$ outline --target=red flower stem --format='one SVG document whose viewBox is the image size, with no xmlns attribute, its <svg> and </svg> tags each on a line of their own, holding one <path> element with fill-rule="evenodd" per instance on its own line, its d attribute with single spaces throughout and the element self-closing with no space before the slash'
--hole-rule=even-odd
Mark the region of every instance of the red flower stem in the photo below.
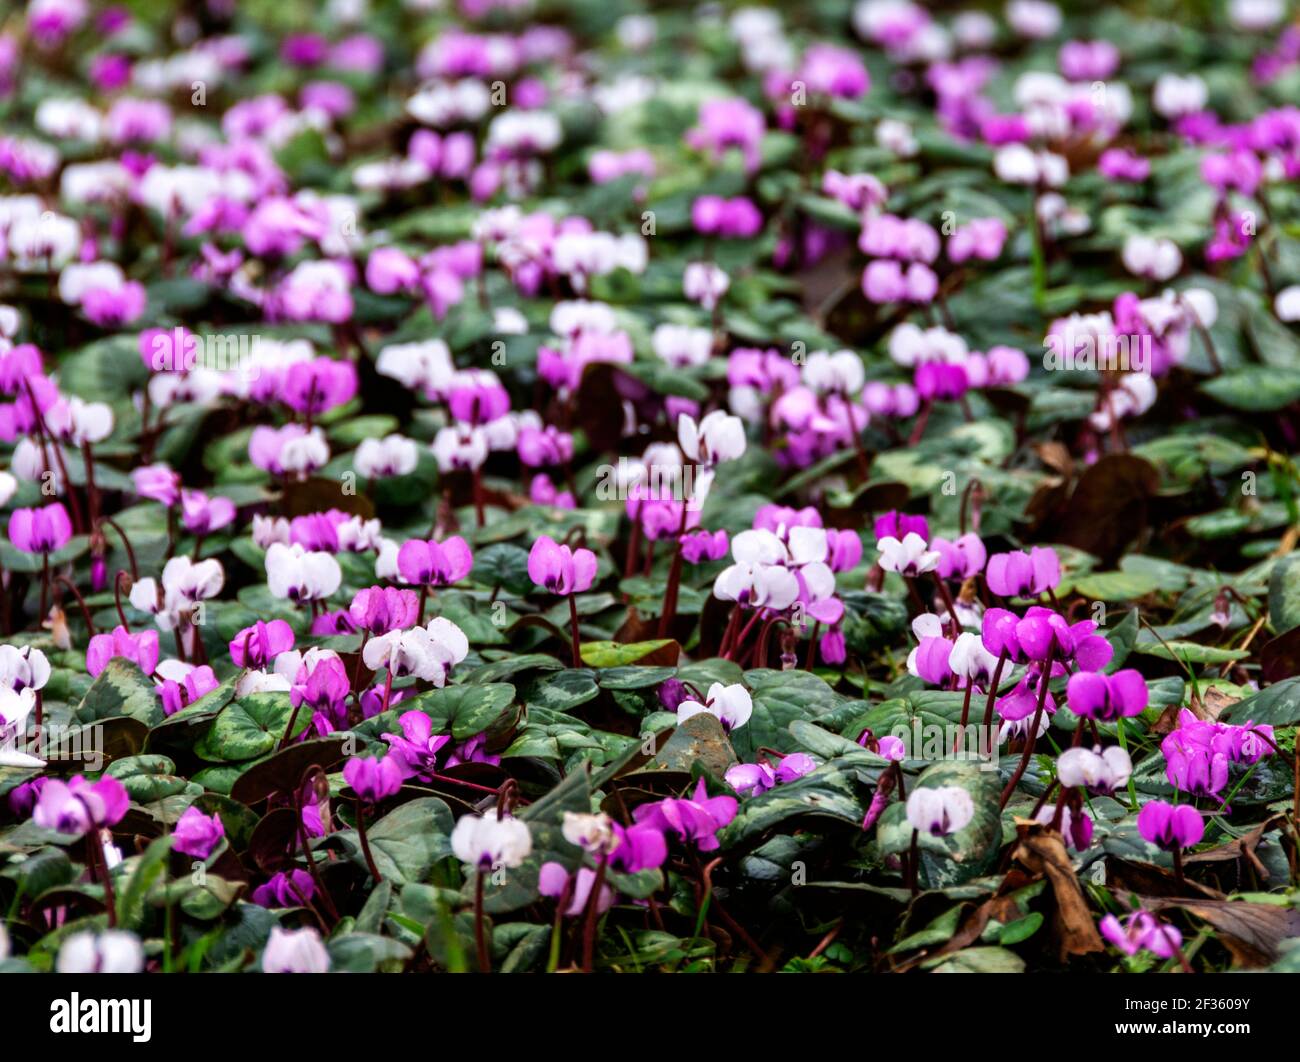
<svg viewBox="0 0 1300 1062">
<path fill-rule="evenodd" d="M 604 886 L 607 864 L 607 857 L 602 856 L 598 864 L 594 881 L 588 898 L 583 939 L 583 972 L 592 973 L 594 954 L 595 931 L 599 916 L 599 898 Z"/>
<path fill-rule="evenodd" d="M 475 939 L 478 968 L 481 973 L 491 973 L 490 953 L 488 949 L 486 938 L 484 911 L 484 870 L 480 865 L 476 872 L 475 899 Z"/>
<path fill-rule="evenodd" d="M 1037 706 L 1029 728 L 1026 734 L 1023 753 L 1018 765 L 1002 794 L 1000 802 L 1000 810 L 1005 807 L 1026 769 L 1035 747 L 1038 728 L 1043 712 L 1050 682 L 1052 665 L 1055 657 L 1055 641 L 1049 647 L 1039 685 Z"/>
<path fill-rule="evenodd" d="M 582 667 L 580 644 L 579 622 L 575 594 L 568 594 L 568 600 L 570 617 L 571 635 L 572 667 L 577 668 Z"/>
<path fill-rule="evenodd" d="M 358 834 L 362 851 L 368 870 L 376 885 L 380 884 L 383 879 L 377 868 L 373 858 L 366 830 L 364 810 L 362 800 L 358 797 L 354 803 L 357 823 Z"/>
</svg>

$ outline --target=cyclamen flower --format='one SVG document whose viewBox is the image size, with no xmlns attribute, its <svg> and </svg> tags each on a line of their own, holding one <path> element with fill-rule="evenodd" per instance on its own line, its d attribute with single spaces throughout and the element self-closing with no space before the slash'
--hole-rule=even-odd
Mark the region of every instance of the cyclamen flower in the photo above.
<svg viewBox="0 0 1300 1062">
<path fill-rule="evenodd" d="M 358 629 L 374 634 L 380 634 L 412 626 L 418 619 L 418 597 L 413 591 L 377 586 L 358 591 L 354 597 L 349 608 L 349 614 Z"/>
<path fill-rule="evenodd" d="M 974 818 L 974 806 L 969 793 L 960 787 L 945 786 L 941 787 L 920 787 L 913 789 L 906 802 L 906 817 L 913 829 L 934 836 L 943 836 L 958 832 Z"/>
<path fill-rule="evenodd" d="M 268 588 L 273 596 L 297 602 L 324 600 L 329 597 L 338 589 L 342 579 L 342 572 L 336 559 L 328 553 L 307 551 L 302 546 L 273 543 L 268 550 L 265 559 Z"/>
<path fill-rule="evenodd" d="M 219 814 L 205 815 L 199 808 L 191 806 L 183 813 L 173 829 L 173 846 L 174 850 L 198 859 L 207 859 L 219 843 L 224 835 L 224 826 Z"/>
<path fill-rule="evenodd" d="M 457 582 L 466 577 L 472 569 L 473 559 L 470 549 L 464 539 L 457 535 L 441 541 L 412 539 L 403 544 L 398 553 L 397 561 L 399 574 L 403 580 L 414 585 L 447 586 Z"/>
<path fill-rule="evenodd" d="M 206 665 L 196 667 L 177 660 L 160 661 L 156 673 L 165 680 L 156 689 L 162 703 L 164 714 L 169 717 L 221 685 L 211 667 Z"/>
<path fill-rule="evenodd" d="M 396 677 L 414 675 L 439 687 L 444 686 L 450 669 L 468 655 L 468 641 L 464 633 L 457 625 L 442 617 L 435 617 L 425 626 L 403 631 L 395 630 L 370 640 L 362 651 L 363 661 L 372 671 L 387 668 Z"/>
<path fill-rule="evenodd" d="M 135 934 L 127 931 L 110 929 L 99 933 L 88 930 L 72 933 L 61 943 L 55 963 L 56 972 L 63 974 L 138 974 L 144 969 L 144 951 L 140 940 Z"/>
<path fill-rule="evenodd" d="M 33 822 L 42 828 L 73 836 L 83 836 L 93 829 L 113 826 L 123 818 L 129 806 L 129 797 L 121 782 L 108 775 L 92 783 L 79 774 L 66 781 L 48 778 L 42 788 L 33 811 Z"/>
<path fill-rule="evenodd" d="M 682 451 L 689 460 L 706 467 L 712 467 L 722 462 L 736 459 L 744 454 L 746 446 L 744 424 L 740 418 L 720 411 L 708 413 L 698 424 L 691 416 L 682 413 L 678 419 L 678 440 Z"/>
<path fill-rule="evenodd" d="M 941 537 L 937 537 L 930 542 L 930 547 L 940 555 L 936 570 L 942 579 L 958 578 L 963 580 L 977 574 L 984 569 L 987 555 L 982 539 L 973 532 L 969 532 L 951 542 Z"/>
<path fill-rule="evenodd" d="M 261 968 L 264 973 L 327 973 L 331 967 L 329 955 L 317 929 L 310 927 L 294 930 L 287 930 L 278 925 L 273 927 L 262 955 Z"/>
<path fill-rule="evenodd" d="M 745 763 L 732 766 L 725 772 L 724 780 L 742 796 L 749 797 L 758 796 L 775 786 L 776 782 L 775 771 L 765 763 Z"/>
<path fill-rule="evenodd" d="M 1145 804 L 1139 812 L 1137 819 L 1138 830 L 1143 839 L 1166 851 L 1173 851 L 1193 847 L 1203 838 L 1205 827 L 1202 817 L 1195 807 L 1186 804 L 1175 806 L 1164 801 L 1154 800 Z"/>
<path fill-rule="evenodd" d="M 239 667 L 264 667 L 277 656 L 294 648 L 295 637 L 292 627 L 284 620 L 260 621 L 239 631 L 231 641 L 229 646 L 232 662 Z"/>
<path fill-rule="evenodd" d="M 509 815 L 502 817 L 495 807 L 482 815 L 465 815 L 457 821 L 450 839 L 453 853 L 466 865 L 481 870 L 499 868 L 513 869 L 520 866 L 532 850 L 532 840 L 528 825 Z"/>
<path fill-rule="evenodd" d="M 315 884 L 309 872 L 301 869 L 295 869 L 291 871 L 282 871 L 275 874 L 266 882 L 254 889 L 251 897 L 254 903 L 267 908 L 282 907 L 307 906 L 315 894 Z"/>
<path fill-rule="evenodd" d="M 345 765 L 343 771 L 344 779 L 360 799 L 369 803 L 377 803 L 397 793 L 400 789 L 405 775 L 402 764 L 391 754 L 382 758 L 352 757 Z"/>
<path fill-rule="evenodd" d="M 134 635 L 123 626 L 119 625 L 110 634 L 99 634 L 92 637 L 87 647 L 86 660 L 87 671 L 93 677 L 98 676 L 107 665 L 109 660 L 115 657 L 126 659 L 137 664 L 146 675 L 152 675 L 156 669 L 159 657 L 159 636 L 157 630 L 149 630 Z"/>
<path fill-rule="evenodd" d="M 538 879 L 538 891 L 540 895 L 558 899 L 567 894 L 569 898 L 568 906 L 564 911 L 565 917 L 579 917 L 587 910 L 597 875 L 590 867 L 581 867 L 572 875 L 562 864 L 549 860 L 540 867 Z M 602 884 L 596 902 L 595 911 L 600 915 L 612 906 L 616 894 L 608 884 Z"/>
<path fill-rule="evenodd" d="M 1093 672 L 1077 672 L 1071 676 L 1067 685 L 1067 701 L 1072 712 L 1079 716 L 1102 722 L 1113 722 L 1121 718 L 1139 715 L 1148 706 L 1149 692 L 1142 675 L 1134 669 L 1124 669 L 1109 675 Z"/>
<path fill-rule="evenodd" d="M 990 591 L 1006 598 L 1036 596 L 1059 585 L 1061 577 L 1060 562 L 1055 550 L 1049 547 L 1033 547 L 1028 554 L 1021 551 L 995 554 L 989 558 L 985 570 L 985 579 Z"/>
<path fill-rule="evenodd" d="M 736 799 L 730 796 L 708 797 L 705 780 L 701 777 L 691 798 L 670 798 L 637 807 L 633 814 L 637 823 L 675 834 L 683 841 L 695 844 L 700 852 L 714 851 L 721 846 L 716 833 L 733 820 L 737 810 Z"/>
<path fill-rule="evenodd" d="M 49 680 L 51 672 L 48 660 L 42 651 L 30 646 L 17 647 L 3 643 L 0 647 L 0 687 L 8 688 L 20 692 L 25 689 L 41 690 Z"/>
<path fill-rule="evenodd" d="M 587 591 L 592 586 L 597 568 L 597 561 L 594 552 L 583 548 L 571 549 L 566 545 L 560 545 L 548 536 L 543 535 L 535 541 L 530 551 L 528 562 L 528 574 L 535 584 L 550 593 L 566 596 Z"/>
<path fill-rule="evenodd" d="M 31 508 L 16 509 L 10 516 L 8 526 L 9 540 L 16 549 L 28 553 L 50 553 L 59 550 L 69 542 L 72 536 L 72 527 L 70 517 L 62 503 L 54 502 L 39 509 Z"/>
<path fill-rule="evenodd" d="M 0 767 L 39 768 L 46 766 L 45 760 L 19 750 L 19 740 L 25 738 L 27 720 L 36 707 L 36 692 L 28 687 L 18 692 L 6 686 L 0 686 Z"/>
<path fill-rule="evenodd" d="M 727 731 L 743 727 L 751 717 L 753 708 L 750 692 L 741 684 L 725 685 L 716 682 L 710 686 L 704 704 L 694 700 L 684 700 L 677 706 L 677 715 L 679 723 L 696 714 L 709 714 L 717 718 Z"/>
<path fill-rule="evenodd" d="M 1086 788 L 1095 794 L 1110 795 L 1127 784 L 1132 772 L 1132 764 L 1128 753 L 1119 746 L 1112 746 L 1102 751 L 1080 748 L 1067 749 L 1058 757 L 1057 776 L 1062 786 Z"/>
<path fill-rule="evenodd" d="M 404 777 L 431 775 L 435 770 L 437 754 L 451 741 L 450 736 L 434 735 L 431 717 L 420 711 L 412 710 L 402 714 L 398 720 L 402 735 L 388 734 L 381 735 L 390 748 L 389 758 L 402 769 Z"/>
<path fill-rule="evenodd" d="M 878 564 L 884 570 L 910 577 L 914 577 L 937 568 L 940 562 L 941 556 L 939 552 L 928 549 L 926 541 L 919 535 L 909 531 L 901 540 L 888 536 L 878 539 L 877 548 L 880 554 Z"/>
<path fill-rule="evenodd" d="M 1144 911 L 1136 911 L 1126 917 L 1123 923 L 1113 914 L 1108 914 L 1100 920 L 1099 929 L 1108 942 L 1126 955 L 1132 956 L 1141 950 L 1147 950 L 1160 959 L 1170 959 L 1178 953 L 1182 942 L 1181 932 L 1175 927 L 1160 921 L 1153 915 Z"/>
<path fill-rule="evenodd" d="M 201 491 L 184 489 L 181 492 L 181 509 L 182 523 L 188 531 L 199 536 L 206 536 L 232 523 L 236 515 L 236 508 L 229 499 L 222 497 L 210 497 Z"/>
</svg>

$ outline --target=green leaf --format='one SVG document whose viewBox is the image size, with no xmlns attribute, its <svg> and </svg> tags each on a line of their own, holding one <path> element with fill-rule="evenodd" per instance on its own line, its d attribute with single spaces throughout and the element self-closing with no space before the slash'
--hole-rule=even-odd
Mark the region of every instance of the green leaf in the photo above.
<svg viewBox="0 0 1300 1062">
<path fill-rule="evenodd" d="M 251 694 L 230 703 L 217 717 L 212 727 L 195 749 L 204 758 L 231 763 L 239 763 L 265 755 L 274 750 L 283 736 L 293 713 L 289 694 L 281 692 Z M 299 711 L 291 738 L 306 729 L 311 720 L 310 710 Z"/>
<path fill-rule="evenodd" d="M 1290 555 L 1277 560 L 1270 575 L 1268 597 L 1270 622 L 1275 632 L 1280 635 L 1300 625 L 1300 555 Z"/>
<path fill-rule="evenodd" d="M 1221 721 L 1240 725 L 1250 720 L 1257 724 L 1278 727 L 1290 726 L 1300 721 L 1300 675 L 1274 684 L 1226 707 L 1219 716 Z"/>
<path fill-rule="evenodd" d="M 150 726 L 158 725 L 165 718 L 160 699 L 155 691 L 156 687 L 135 663 L 120 657 L 112 657 L 96 678 L 75 713 L 78 721 L 87 724 L 127 715 Z"/>
<path fill-rule="evenodd" d="M 484 732 L 506 713 L 515 700 L 516 688 L 508 683 L 494 683 L 485 685 L 461 685 L 432 690 L 401 702 L 402 711 L 418 710 L 432 718 L 436 733 L 449 732 L 458 739 L 465 739 Z"/>
<path fill-rule="evenodd" d="M 924 832 L 917 836 L 922 878 L 931 889 L 964 883 L 988 870 L 996 856 L 1002 833 L 999 803 L 1001 788 L 999 773 L 971 763 L 952 761 L 932 764 L 909 787 L 909 793 L 921 788 L 959 787 L 970 793 L 975 813 L 970 823 L 955 833 L 937 837 Z M 905 805 L 896 801 L 887 807 L 879 822 L 877 837 L 881 853 L 897 854 L 909 851 L 914 831 L 907 819 Z"/>
</svg>

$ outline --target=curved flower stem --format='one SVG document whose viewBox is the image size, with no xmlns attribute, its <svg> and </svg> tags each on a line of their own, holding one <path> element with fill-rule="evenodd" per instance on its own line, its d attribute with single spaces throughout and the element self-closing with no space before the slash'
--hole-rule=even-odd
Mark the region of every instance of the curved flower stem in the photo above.
<svg viewBox="0 0 1300 1062">
<path fill-rule="evenodd" d="M 337 922 L 339 916 L 331 898 L 324 888 L 315 859 L 311 851 L 302 816 L 302 808 L 297 785 L 290 794 L 292 806 L 296 821 L 297 836 L 307 862 L 312 879 L 332 919 Z"/>
<path fill-rule="evenodd" d="M 747 930 L 726 911 L 714 892 L 711 877 L 713 871 L 723 861 L 720 856 L 703 867 L 702 876 L 706 897 L 710 898 L 710 904 L 733 934 L 740 937 L 747 947 L 761 963 L 768 963 L 768 957 L 766 953 Z"/>
<path fill-rule="evenodd" d="M 376 885 L 380 884 L 383 880 L 375 864 L 369 843 L 366 829 L 364 808 L 361 800 L 358 796 L 354 804 L 359 839 L 362 851 L 368 870 Z"/>
<path fill-rule="evenodd" d="M 479 866 L 476 871 L 475 898 L 475 939 L 478 968 L 481 973 L 491 973 L 490 953 L 487 946 L 484 913 L 484 884 L 485 876 L 483 867 Z"/>
<path fill-rule="evenodd" d="M 1185 891 L 1186 885 L 1183 868 L 1183 860 L 1181 847 L 1175 847 L 1172 852 L 1173 870 L 1176 884 L 1180 891 Z"/>
<path fill-rule="evenodd" d="M 956 752 L 960 744 L 964 742 L 964 733 L 968 723 L 970 706 L 974 684 L 968 676 L 963 702 L 962 712 L 959 733 L 955 738 L 953 751 Z"/>
<path fill-rule="evenodd" d="M 49 556 L 48 552 L 43 552 L 41 592 L 38 619 L 38 623 L 43 623 L 48 615 L 50 591 L 50 577 Z"/>
<path fill-rule="evenodd" d="M 110 928 L 116 925 L 115 897 L 111 880 L 111 873 L 104 855 L 98 827 L 94 827 L 85 837 L 88 863 L 93 877 L 99 877 L 104 889 L 108 924 Z"/>
<path fill-rule="evenodd" d="M 602 856 L 599 861 L 587 905 L 583 938 L 583 970 L 586 974 L 592 972 L 596 926 L 599 918 L 599 905 L 600 895 L 604 887 L 607 867 L 607 857 Z"/>
<path fill-rule="evenodd" d="M 1007 653 L 1004 649 L 1000 654 L 990 683 L 985 709 L 983 724 L 986 730 L 992 726 L 992 718 L 1000 682 L 1003 671 L 1008 659 Z"/>
<path fill-rule="evenodd" d="M 1048 650 L 1040 680 L 1036 709 L 1025 737 L 1025 743 L 1022 757 L 1002 794 L 1000 802 L 1000 810 L 1005 807 L 1026 769 L 1036 743 L 1038 728 L 1044 709 L 1051 677 L 1051 671 L 1055 656 L 1055 642 L 1053 641 Z"/>
<path fill-rule="evenodd" d="M 817 641 L 820 629 L 820 621 L 816 621 L 809 642 L 805 661 L 804 670 L 811 672 L 815 664 L 816 649 Z"/>
<path fill-rule="evenodd" d="M 676 615 L 683 562 L 682 538 L 686 529 L 689 500 L 685 499 L 681 502 L 682 510 L 675 540 L 658 632 L 658 638 L 667 638 Z"/>
<path fill-rule="evenodd" d="M 124 611 L 121 600 L 121 582 L 123 577 L 129 574 L 119 568 L 114 580 L 114 601 L 118 616 L 124 629 L 130 634 L 130 625 L 127 617 Z"/>
<path fill-rule="evenodd" d="M 571 593 L 567 596 L 570 616 L 571 636 L 572 666 L 576 668 L 582 668 L 579 625 L 578 615 L 575 595 Z"/>
<path fill-rule="evenodd" d="M 110 517 L 104 516 L 100 518 L 100 522 L 109 526 L 117 533 L 127 554 L 133 580 L 138 580 L 139 576 L 137 562 L 133 547 L 128 537 L 117 523 Z"/>
<path fill-rule="evenodd" d="M 917 897 L 919 890 L 919 830 L 913 828 L 908 857 L 908 886 L 913 898 Z"/>
<path fill-rule="evenodd" d="M 64 575 L 60 574 L 55 577 L 53 584 L 65 586 L 76 599 L 79 605 L 90 636 L 93 637 L 97 634 L 91 613 L 82 595 L 73 582 Z"/>
<path fill-rule="evenodd" d="M 946 608 L 949 614 L 953 627 L 953 636 L 954 640 L 961 634 L 962 630 L 961 622 L 956 611 L 955 604 L 950 591 L 945 582 L 935 569 L 932 574 Z"/>
</svg>

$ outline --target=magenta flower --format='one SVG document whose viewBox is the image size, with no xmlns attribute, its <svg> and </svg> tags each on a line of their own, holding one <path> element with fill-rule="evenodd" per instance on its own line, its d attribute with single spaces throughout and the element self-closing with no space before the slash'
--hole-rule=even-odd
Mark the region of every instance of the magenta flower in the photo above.
<svg viewBox="0 0 1300 1062">
<path fill-rule="evenodd" d="M 87 648 L 86 661 L 87 670 L 92 677 L 98 676 L 104 669 L 110 659 L 117 657 L 135 662 L 146 675 L 152 675 L 157 667 L 159 656 L 159 635 L 157 630 L 148 630 L 133 635 L 123 626 L 119 625 L 109 634 L 99 634 L 92 637 Z"/>
<path fill-rule="evenodd" d="M 472 569 L 473 557 L 470 548 L 462 537 L 452 536 L 442 541 L 411 539 L 404 543 L 399 551 L 397 561 L 399 574 L 408 582 L 415 585 L 448 586 L 466 577 Z"/>
<path fill-rule="evenodd" d="M 1161 922 L 1153 915 L 1144 911 L 1136 911 L 1129 915 L 1122 924 L 1114 914 L 1104 915 L 1099 924 L 1100 931 L 1109 943 L 1125 954 L 1131 956 L 1144 949 L 1161 959 L 1168 959 L 1177 954 L 1182 942 L 1181 934 L 1176 927 Z"/>
<path fill-rule="evenodd" d="M 418 598 L 414 591 L 376 586 L 358 591 L 351 603 L 348 613 L 358 629 L 366 631 L 371 634 L 380 634 L 413 626 L 418 622 Z"/>
<path fill-rule="evenodd" d="M 292 627 L 284 620 L 260 621 L 239 631 L 231 641 L 229 647 L 233 663 L 240 667 L 263 668 L 281 653 L 294 649 L 295 637 Z"/>
<path fill-rule="evenodd" d="M 436 756 L 451 740 L 450 736 L 434 735 L 431 717 L 416 709 L 403 713 L 398 720 L 403 735 L 385 734 L 381 738 L 390 745 L 390 753 L 386 760 L 393 760 L 401 769 L 405 777 L 428 776 L 436 771 Z"/>
<path fill-rule="evenodd" d="M 129 806 L 129 797 L 121 782 L 108 775 L 93 783 L 78 774 L 66 783 L 58 779 L 47 779 L 41 789 L 33 811 L 33 820 L 37 826 L 68 835 L 83 836 L 92 829 L 113 826 L 123 818 Z"/>
<path fill-rule="evenodd" d="M 930 548 L 940 554 L 940 559 L 936 570 L 942 579 L 965 579 L 979 573 L 984 567 L 987 554 L 981 537 L 973 532 L 969 532 L 951 542 L 938 536 L 930 544 Z"/>
<path fill-rule="evenodd" d="M 186 529 L 191 533 L 198 536 L 205 536 L 228 525 L 234 521 L 236 514 L 235 506 L 229 499 L 222 497 L 210 497 L 199 490 L 183 489 L 181 493 L 182 521 Z"/>
<path fill-rule="evenodd" d="M 609 864 L 611 868 L 628 873 L 661 867 L 667 858 L 667 845 L 662 831 L 652 825 L 640 824 L 624 827 L 618 823 L 612 823 L 612 829 L 619 842 L 610 855 Z"/>
<path fill-rule="evenodd" d="M 33 508 L 18 508 L 11 514 L 8 525 L 9 540 L 16 549 L 27 553 L 50 553 L 62 548 L 72 538 L 72 525 L 67 511 L 61 502 L 54 502 L 39 509 Z"/>
<path fill-rule="evenodd" d="M 541 895 L 558 899 L 569 893 L 569 903 L 564 912 L 566 917 L 578 917 L 586 910 L 597 873 L 588 867 L 580 867 L 573 876 L 560 862 L 548 861 L 539 869 L 538 890 Z M 615 899 L 615 892 L 610 886 L 602 884 L 596 903 L 597 914 L 607 911 Z"/>
<path fill-rule="evenodd" d="M 319 415 L 351 400 L 357 392 L 358 380 L 355 366 L 349 361 L 341 361 L 328 358 L 317 358 L 311 361 L 301 362 L 290 365 L 281 385 L 280 400 L 297 412 Z"/>
<path fill-rule="evenodd" d="M 535 541 L 530 551 L 528 562 L 528 572 L 534 583 L 551 593 L 562 596 L 584 592 L 592 586 L 597 568 L 597 559 L 592 551 L 581 548 L 571 550 L 567 545 L 561 545 L 545 534 Z"/>
<path fill-rule="evenodd" d="M 745 797 L 758 796 L 774 787 L 776 783 L 775 771 L 766 763 L 743 763 L 732 766 L 725 772 L 724 779 L 736 792 Z"/>
<path fill-rule="evenodd" d="M 1071 676 L 1067 685 L 1067 702 L 1072 712 L 1082 717 L 1104 722 L 1113 722 L 1120 718 L 1139 715 L 1148 706 L 1149 692 L 1141 674 L 1133 669 L 1125 669 L 1108 676 L 1100 673 L 1078 672 Z"/>
<path fill-rule="evenodd" d="M 708 797 L 705 779 L 701 777 L 692 798 L 670 798 L 637 807 L 633 813 L 636 823 L 652 826 L 662 831 L 675 833 L 682 841 L 695 844 L 701 852 L 713 851 L 721 846 L 716 833 L 734 819 L 737 809 L 737 800 L 731 796 Z"/>
<path fill-rule="evenodd" d="M 182 679 L 166 679 L 157 689 L 165 715 L 170 716 L 185 706 L 194 702 L 212 690 L 217 688 L 220 684 L 210 666 L 205 665 L 197 667 L 191 667 Z"/>
<path fill-rule="evenodd" d="M 1205 826 L 1200 813 L 1190 805 L 1173 805 L 1164 801 L 1154 800 L 1145 804 L 1138 813 L 1137 822 L 1139 834 L 1147 841 L 1166 851 L 1173 851 L 1193 847 L 1203 838 Z"/>
<path fill-rule="evenodd" d="M 1060 562 L 1055 551 L 1049 547 L 1033 547 L 1028 555 L 1022 551 L 995 554 L 988 559 L 985 576 L 988 587 L 994 593 L 1005 598 L 1038 596 L 1050 588 L 1054 589 L 1060 583 L 1061 575 Z"/>
<path fill-rule="evenodd" d="M 191 806 L 182 814 L 173 831 L 173 847 L 176 851 L 201 859 L 207 859 L 224 836 L 224 826 L 219 814 L 205 815 L 199 808 Z"/>
<path fill-rule="evenodd" d="M 901 541 L 908 533 L 914 533 L 928 542 L 930 537 L 928 523 L 924 516 L 916 516 L 896 511 L 890 511 L 877 518 L 874 524 L 874 534 L 877 539 L 888 537 Z"/>
<path fill-rule="evenodd" d="M 345 764 L 343 772 L 344 779 L 362 801 L 377 803 L 395 794 L 400 790 L 404 776 L 402 767 L 392 755 L 380 759 L 353 757 Z"/>
<path fill-rule="evenodd" d="M 169 508 L 179 500 L 181 484 L 180 476 L 166 464 L 160 463 L 137 468 L 132 473 L 132 480 L 136 493 L 145 498 L 156 501 Z"/>
<path fill-rule="evenodd" d="M 681 536 L 682 554 L 687 563 L 696 564 L 720 559 L 728 554 L 729 547 L 729 538 L 725 529 L 714 532 L 699 530 Z"/>
<path fill-rule="evenodd" d="M 252 894 L 253 902 L 266 908 L 307 906 L 315 893 L 315 887 L 310 872 L 302 869 L 295 869 L 291 871 L 282 871 L 275 874 L 265 883 L 254 890 Z"/>
</svg>

